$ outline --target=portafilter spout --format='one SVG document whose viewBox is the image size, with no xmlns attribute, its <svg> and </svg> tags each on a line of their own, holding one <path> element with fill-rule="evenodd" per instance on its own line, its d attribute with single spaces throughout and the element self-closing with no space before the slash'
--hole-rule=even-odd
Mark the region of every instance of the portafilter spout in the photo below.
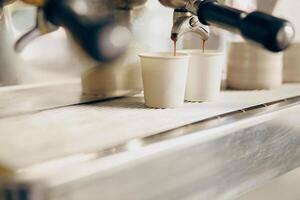
<svg viewBox="0 0 300 200">
<path fill-rule="evenodd" d="M 249 13 L 223 5 L 214 0 L 158 0 L 164 5 L 170 7 L 184 10 L 189 12 L 192 14 L 197 16 L 201 24 L 208 25 L 212 25 L 223 28 L 232 32 L 241 34 L 246 40 L 255 42 L 261 45 L 265 48 L 271 51 L 276 52 L 282 51 L 289 47 L 295 36 L 295 31 L 293 25 L 288 21 L 284 19 L 275 17 L 271 15 L 262 12 L 256 11 Z"/>
<path fill-rule="evenodd" d="M 177 41 L 180 37 L 186 33 L 191 32 L 193 32 L 199 34 L 202 40 L 206 41 L 208 39 L 209 35 L 209 30 L 208 26 L 201 24 L 196 16 L 191 14 L 191 13 L 181 9 L 176 9 L 174 10 L 173 19 L 173 25 L 171 33 L 171 38 L 173 41 Z"/>
</svg>

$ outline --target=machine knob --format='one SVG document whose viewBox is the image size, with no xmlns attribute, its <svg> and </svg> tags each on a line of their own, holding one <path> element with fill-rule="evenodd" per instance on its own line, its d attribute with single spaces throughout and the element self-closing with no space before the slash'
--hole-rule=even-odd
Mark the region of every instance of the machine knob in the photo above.
<svg viewBox="0 0 300 200">
<path fill-rule="evenodd" d="M 213 25 L 221 27 L 233 32 L 238 32 L 248 40 L 255 42 L 260 44 L 267 49 L 274 52 L 278 52 L 286 49 L 291 43 L 295 35 L 295 31 L 291 23 L 286 20 L 279 18 L 260 12 L 256 11 L 251 13 L 244 12 L 218 3 L 214 0 L 204 0 L 199 4 L 198 11 L 198 16 L 200 21 L 204 24 L 209 25 Z"/>
<path fill-rule="evenodd" d="M 57 26 L 61 26 L 65 28 L 70 31 L 74 38 L 80 45 L 85 51 L 88 55 L 97 61 L 103 62 L 107 62 L 113 60 L 117 58 L 125 52 L 129 43 L 130 39 L 130 31 L 126 27 L 122 26 L 116 24 L 113 16 L 102 16 L 99 18 L 93 18 L 93 19 L 82 16 L 76 13 L 67 3 L 69 1 L 55 0 L 50 0 L 45 3 L 43 8 L 47 20 Z"/>
</svg>

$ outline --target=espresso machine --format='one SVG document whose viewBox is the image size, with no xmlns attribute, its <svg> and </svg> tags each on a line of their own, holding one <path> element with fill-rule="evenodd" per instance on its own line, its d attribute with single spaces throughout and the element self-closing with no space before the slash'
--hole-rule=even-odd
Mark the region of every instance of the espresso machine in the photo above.
<svg viewBox="0 0 300 200">
<path fill-rule="evenodd" d="M 37 13 L 34 27 L 30 30 L 19 34 L 17 41 L 8 38 L 9 44 L 5 46 L 6 51 L 10 53 L 13 60 L 23 60 L 18 57 L 18 52 L 22 52 L 35 39 L 45 34 L 57 31 L 59 27 L 63 27 L 67 32 L 68 49 L 64 50 L 70 52 L 79 61 L 68 65 L 73 65 L 81 66 L 81 70 L 73 69 L 82 75 L 82 83 L 85 93 L 96 95 L 100 93 L 104 94 L 113 91 L 126 91 L 130 90 L 141 91 L 141 87 L 140 72 L 136 55 L 143 51 L 147 51 L 145 45 L 141 45 L 141 41 L 146 39 L 141 37 L 142 33 L 136 34 L 136 30 L 145 29 L 145 25 L 138 25 L 138 21 L 142 21 L 143 10 L 146 0 L 136 1 L 107 1 L 101 2 L 80 1 L 66 1 L 62 2 L 50 1 L 22 1 L 28 4 L 37 7 Z M 271 51 L 277 52 L 286 49 L 294 36 L 294 30 L 292 26 L 288 21 L 281 19 L 259 12 L 248 13 L 231 8 L 220 4 L 215 1 L 194 1 L 190 0 L 174 1 L 169 1 L 161 0 L 160 3 L 165 6 L 174 8 L 173 19 L 173 27 L 166 27 L 171 29 L 171 40 L 178 40 L 185 32 L 193 32 L 199 34 L 202 40 L 207 40 L 209 36 L 209 26 L 211 25 L 223 28 L 235 33 L 241 34 L 248 40 L 254 42 Z M 15 1 L 2 1 L 2 6 L 9 5 Z M 4 30 L 8 33 L 7 29 L 12 25 L 8 24 Z M 8 45 L 14 45 L 14 51 L 12 46 L 8 50 Z M 11 81 L 4 81 L 9 85 Z M 152 30 L 157 27 L 151 26 Z M 130 38 L 132 32 L 133 38 Z M 12 80 L 13 83 L 18 81 Z"/>
<path fill-rule="evenodd" d="M 113 1 L 97 3 L 97 2 L 88 3 L 84 1 L 68 1 L 64 2 L 48 1 L 23 1 L 38 7 L 36 26 L 17 41 L 15 49 L 20 52 L 29 41 L 41 35 L 49 33 L 61 26 L 70 31 L 73 37 L 85 52 L 89 56 L 96 61 L 103 62 L 107 62 L 117 58 L 124 52 L 129 43 L 129 34 L 125 26 L 121 26 L 121 19 L 117 20 L 113 14 L 115 9 L 131 9 L 145 4 L 147 0 L 141 1 L 130 1 L 125 3 L 121 1 Z M 292 24 L 286 20 L 274 17 L 258 11 L 250 13 L 245 12 L 222 5 L 216 1 L 196 0 L 184 0 L 180 1 L 164 0 L 160 0 L 161 4 L 166 6 L 175 8 L 174 13 L 172 33 L 171 39 L 176 40 L 185 32 L 198 32 L 204 40 L 207 40 L 209 32 L 205 26 L 212 25 L 218 26 L 233 32 L 239 33 L 248 40 L 258 43 L 268 50 L 276 52 L 284 50 L 288 47 L 294 36 L 294 30 Z M 92 3 L 95 10 L 90 9 Z M 86 6 L 87 10 L 82 9 Z M 10 1 L 3 3 L 10 3 Z"/>
<path fill-rule="evenodd" d="M 147 51 L 164 51 L 172 49 L 172 40 L 179 41 L 185 33 L 194 32 L 203 40 L 209 39 L 210 26 L 216 26 L 241 35 L 248 41 L 273 52 L 280 52 L 288 48 L 294 37 L 295 32 L 292 24 L 286 20 L 257 11 L 250 13 L 231 8 L 214 0 L 118 0 L 24 0 L 20 1 L 8 0 L 0 0 L 3 16 L 0 20 L 2 27 L 10 28 L 11 17 L 16 15 L 14 8 L 21 8 L 25 5 L 36 11 L 33 26 L 18 33 L 17 39 L 11 37 L 10 31 L 15 32 L 15 29 L 1 29 L 0 34 L 6 37 L 5 52 L 10 56 L 3 56 L 6 62 L 3 66 L 15 66 L 8 74 L 15 74 L 22 63 L 22 53 L 43 60 L 43 49 L 50 48 L 50 44 L 59 38 L 66 45 L 58 46 L 68 51 L 69 61 L 64 63 L 70 71 L 62 70 L 67 74 L 75 70 L 77 75 L 65 81 L 11 86 L 0 88 L 0 200 L 95 200 L 99 199 L 116 200 L 151 200 L 156 199 L 184 200 L 188 199 L 225 200 L 235 198 L 274 178 L 300 166 L 300 142 L 298 121 L 300 113 L 300 90 L 298 85 L 286 85 L 276 90 L 247 92 L 241 91 L 224 92 L 216 102 L 199 104 L 187 103 L 185 107 L 171 110 L 151 109 L 145 108 L 143 103 L 141 78 L 138 54 Z M 62 51 L 54 49 L 52 58 L 61 57 Z M 34 54 L 26 52 L 34 45 L 37 49 Z M 56 66 L 54 61 L 49 68 Z M 43 40 L 49 41 L 41 46 Z"/>
</svg>

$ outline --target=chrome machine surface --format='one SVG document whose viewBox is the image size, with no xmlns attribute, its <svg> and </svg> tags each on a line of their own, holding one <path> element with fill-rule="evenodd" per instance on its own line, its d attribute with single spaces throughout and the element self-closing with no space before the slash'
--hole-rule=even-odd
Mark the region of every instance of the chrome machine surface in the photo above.
<svg viewBox="0 0 300 200">
<path fill-rule="evenodd" d="M 2 181 L 0 185 L 2 199 L 7 200 L 13 199 L 50 200 L 98 199 L 100 196 L 106 199 L 146 199 L 183 199 L 228 200 L 239 196 L 274 178 L 300 166 L 300 148 L 299 122 L 300 107 L 299 86 L 287 86 L 276 92 L 271 92 L 267 95 L 269 100 L 263 99 L 257 104 L 249 103 L 249 97 L 258 95 L 258 93 L 237 92 L 245 97 L 245 105 L 240 105 L 234 96 L 226 101 L 231 102 L 233 107 L 222 114 L 215 115 L 175 128 L 145 136 L 136 136 L 121 143 L 96 151 L 78 151 L 80 143 L 75 146 L 76 153 L 30 165 L 25 160 L 29 157 L 35 160 L 39 152 L 25 155 L 20 159 L 6 158 L 12 161 L 12 166 L 25 166 L 13 169 L 1 166 L 0 171 Z M 173 114 L 169 112 L 183 112 L 190 109 L 202 111 L 207 107 L 221 109 L 231 104 L 227 103 L 215 104 L 189 105 L 185 108 L 174 111 L 144 110 L 144 107 L 135 107 L 132 101 L 138 98 L 132 98 L 112 102 L 93 104 L 70 108 L 62 108 L 41 112 L 16 116 L 3 116 L 0 120 L 1 127 L 10 135 L 19 127 L 25 129 L 18 134 L 26 133 L 27 137 L 34 131 L 43 130 L 43 125 L 39 128 L 34 125 L 36 119 L 42 117 L 58 129 L 67 132 L 70 127 L 64 125 L 74 121 L 65 118 L 56 120 L 55 116 L 72 116 L 66 113 L 72 111 L 83 114 L 72 117 L 77 118 L 83 117 L 91 119 L 99 117 L 95 114 L 99 111 L 99 116 L 105 114 L 104 110 L 112 107 L 116 110 L 122 110 L 122 104 L 127 107 L 123 109 L 130 110 L 130 116 L 136 114 L 141 110 L 149 114 L 159 112 L 163 118 Z M 117 138 L 123 137 L 129 127 L 111 127 L 104 132 L 100 131 L 95 135 L 108 134 L 112 137 L 115 130 L 122 130 Z M 86 134 L 93 127 L 98 130 L 99 121 L 95 120 L 87 125 L 76 126 L 76 130 L 81 129 Z M 13 127 L 9 126 L 9 121 L 15 121 L 16 118 L 18 123 Z M 284 91 L 291 91 L 279 98 L 278 94 Z M 148 121 L 147 124 L 155 125 L 159 121 Z M 84 107 L 95 110 L 84 112 Z M 97 143 L 106 141 L 92 139 Z M 101 123 L 112 123 L 109 119 Z M 74 143 L 70 138 L 67 143 Z M 133 128 L 137 126 L 126 123 Z M 1 151 L 1 161 L 4 155 Z M 90 111 L 92 115 L 86 114 Z M 7 140 L 4 136 L 0 138 Z"/>
</svg>

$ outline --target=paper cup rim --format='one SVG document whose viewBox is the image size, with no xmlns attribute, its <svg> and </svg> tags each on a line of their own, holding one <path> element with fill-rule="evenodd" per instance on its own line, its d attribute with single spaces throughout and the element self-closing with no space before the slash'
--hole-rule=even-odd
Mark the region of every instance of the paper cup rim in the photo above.
<svg viewBox="0 0 300 200">
<path fill-rule="evenodd" d="M 226 52 L 219 50 L 205 50 L 203 54 L 203 50 L 199 49 L 182 49 L 184 50 L 180 50 L 177 52 L 184 53 L 192 55 L 211 56 L 222 55 L 226 54 L 224 53 Z"/>
<path fill-rule="evenodd" d="M 145 53 L 139 54 L 139 57 L 143 58 L 160 59 L 182 59 L 189 58 L 189 55 L 185 53 L 182 53 L 178 52 L 175 57 L 172 52 L 154 52 L 150 53 Z"/>
</svg>

